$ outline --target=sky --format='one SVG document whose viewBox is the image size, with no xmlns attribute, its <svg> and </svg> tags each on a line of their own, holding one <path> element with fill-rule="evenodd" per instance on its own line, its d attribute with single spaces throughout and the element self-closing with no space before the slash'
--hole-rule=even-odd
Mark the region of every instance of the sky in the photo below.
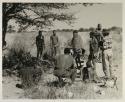
<svg viewBox="0 0 125 102">
<path fill-rule="evenodd" d="M 71 25 L 69 25 L 63 22 L 56 21 L 54 22 L 54 26 L 50 28 L 53 29 L 74 29 L 85 28 L 96 27 L 98 23 L 101 23 L 102 25 L 102 27 L 107 28 L 114 26 L 122 27 L 122 4 L 118 3 L 104 3 L 102 4 L 95 4 L 92 6 L 88 6 L 86 7 L 81 5 L 77 5 L 69 8 L 69 9 L 64 11 L 64 12 L 69 13 L 73 13 L 76 18 L 77 18 L 73 24 Z M 14 21 L 9 22 L 12 24 L 13 22 Z M 17 28 L 17 25 L 16 26 Z"/>
<path fill-rule="evenodd" d="M 85 7 L 83 6 L 79 6 L 73 7 L 69 9 L 72 13 L 73 11 L 75 15 L 76 18 L 77 16 L 77 19 L 73 25 L 72 27 L 67 25 L 67 24 L 62 23 L 58 22 L 55 22 L 55 25 L 59 25 L 58 26 L 54 28 L 74 28 L 78 29 L 76 28 L 82 28 L 80 27 L 85 28 L 93 27 L 97 26 L 98 23 L 101 23 L 103 27 L 107 28 L 110 27 L 115 26 L 122 27 L 122 4 L 118 3 L 108 4 L 104 3 L 106 4 L 96 4 L 92 6 Z"/>
</svg>

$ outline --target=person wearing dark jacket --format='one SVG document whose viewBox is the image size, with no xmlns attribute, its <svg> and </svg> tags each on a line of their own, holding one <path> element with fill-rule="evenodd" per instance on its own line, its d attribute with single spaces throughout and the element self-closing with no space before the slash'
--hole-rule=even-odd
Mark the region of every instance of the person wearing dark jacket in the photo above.
<svg viewBox="0 0 125 102">
<path fill-rule="evenodd" d="M 95 32 L 93 31 L 91 32 L 90 33 L 90 39 L 91 37 L 90 44 L 90 52 L 87 63 L 86 64 L 88 68 L 90 71 L 89 72 L 90 80 L 95 82 L 99 82 L 100 80 L 98 76 L 97 75 L 96 70 L 96 66 L 98 54 L 98 42 L 94 35 Z"/>
<path fill-rule="evenodd" d="M 98 42 L 98 55 L 97 56 L 98 62 L 102 62 L 101 58 L 102 60 L 102 51 L 100 47 L 102 46 L 100 45 L 103 39 L 102 29 L 102 25 L 100 24 L 98 24 L 96 29 L 94 35 Z"/>
<path fill-rule="evenodd" d="M 45 48 L 44 37 L 42 34 L 42 30 L 41 32 L 40 30 L 38 36 L 36 36 L 36 41 L 37 53 L 37 58 L 41 58 L 42 57 L 43 49 Z"/>
</svg>

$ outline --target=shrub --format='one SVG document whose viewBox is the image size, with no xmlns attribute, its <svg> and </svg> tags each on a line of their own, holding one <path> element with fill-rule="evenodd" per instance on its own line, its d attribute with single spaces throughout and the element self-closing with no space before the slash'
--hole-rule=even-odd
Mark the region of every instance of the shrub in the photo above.
<svg viewBox="0 0 125 102">
<path fill-rule="evenodd" d="M 46 59 L 46 60 L 43 61 L 34 57 L 30 54 L 26 48 L 25 44 L 21 44 L 21 41 L 19 44 L 19 42 L 15 44 L 14 44 L 7 55 L 8 56 L 3 56 L 3 75 L 9 75 L 9 76 L 15 72 L 16 70 L 16 75 L 20 77 L 22 81 L 23 86 L 26 87 L 31 87 L 38 83 L 40 79 L 42 74 L 44 73 L 42 72 L 46 72 L 51 69 L 53 65 L 51 65 L 50 61 Z"/>
</svg>

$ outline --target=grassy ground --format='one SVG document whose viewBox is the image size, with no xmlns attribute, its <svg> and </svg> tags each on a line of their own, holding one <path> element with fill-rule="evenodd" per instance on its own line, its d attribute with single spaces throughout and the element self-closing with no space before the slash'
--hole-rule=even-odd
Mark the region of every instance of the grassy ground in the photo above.
<svg viewBox="0 0 125 102">
<path fill-rule="evenodd" d="M 42 75 L 42 79 L 37 86 L 33 87 L 32 89 L 22 90 L 15 87 L 16 83 L 20 83 L 21 82 L 14 79 L 16 78 L 12 77 L 3 77 L 3 98 L 26 98 L 41 99 L 45 98 L 46 99 L 55 99 L 60 98 L 65 99 L 70 98 L 77 99 L 81 98 L 86 99 L 103 99 L 107 98 L 109 99 L 113 98 L 117 99 L 121 97 L 122 89 L 122 38 L 121 34 L 117 34 L 116 32 L 111 32 L 113 39 L 113 70 L 114 74 L 118 77 L 117 86 L 118 84 L 118 92 L 116 89 L 112 88 L 102 88 L 99 90 L 103 90 L 105 94 L 101 95 L 96 93 L 95 90 L 96 86 L 94 83 L 90 83 L 86 84 L 79 79 L 76 79 L 75 83 L 71 86 L 66 86 L 62 88 L 56 88 L 52 86 L 48 86 L 46 83 L 56 80 L 56 77 L 51 74 L 45 74 L 43 77 Z M 19 33 L 7 34 L 7 38 L 6 39 L 8 44 L 8 48 L 10 48 L 14 47 L 18 49 L 19 47 L 23 46 L 26 48 L 23 50 L 29 51 L 33 55 L 31 56 L 36 56 L 36 52 L 35 39 L 37 32 L 25 32 L 23 33 Z M 70 39 L 72 38 L 72 33 L 70 32 L 57 32 L 57 35 L 59 36 L 60 46 L 61 44 L 61 49 L 62 51 L 64 46 L 65 48 L 65 43 Z M 83 40 L 84 44 L 84 47 L 86 50 L 87 55 L 89 52 L 89 36 L 87 32 L 82 32 L 80 33 L 79 33 Z M 44 33 L 45 37 L 45 43 L 48 50 L 49 48 L 49 39 L 51 32 L 47 32 L 49 33 Z M 8 52 L 8 50 L 7 50 L 3 52 L 3 54 L 7 54 Z M 8 91 L 10 92 L 12 93 L 8 93 Z"/>
</svg>

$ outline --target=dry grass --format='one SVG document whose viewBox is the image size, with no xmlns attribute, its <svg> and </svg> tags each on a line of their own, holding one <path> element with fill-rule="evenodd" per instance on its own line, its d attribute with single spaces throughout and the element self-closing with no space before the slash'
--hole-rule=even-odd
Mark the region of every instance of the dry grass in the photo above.
<svg viewBox="0 0 125 102">
<path fill-rule="evenodd" d="M 112 32 L 113 42 L 113 51 L 114 57 L 113 55 L 113 60 L 114 66 L 113 64 L 114 73 L 118 78 L 118 86 L 119 90 L 118 91 L 114 89 L 110 88 L 101 88 L 101 90 L 104 90 L 105 94 L 103 95 L 98 94 L 93 90 L 95 84 L 90 83 L 86 84 L 81 81 L 82 80 L 76 79 L 75 83 L 71 86 L 66 86 L 62 88 L 58 88 L 53 86 L 47 86 L 47 84 L 45 83 L 51 82 L 55 80 L 58 80 L 52 75 L 48 74 L 44 76 L 37 86 L 33 87 L 29 89 L 25 90 L 25 98 L 38 99 L 59 99 L 57 98 L 66 99 L 70 98 L 73 99 L 81 99 L 79 98 L 88 99 L 103 99 L 107 98 L 109 99 L 114 98 L 116 99 L 121 97 L 122 91 L 122 39 L 121 41 L 122 37 L 121 34 L 117 34 L 116 32 Z M 7 41 L 11 49 L 12 46 L 16 47 L 15 43 L 17 44 L 17 48 L 19 47 L 17 43 L 21 43 L 23 47 L 24 45 L 26 49 L 26 51 L 30 51 L 30 52 L 32 56 L 36 56 L 36 48 L 35 44 L 33 44 L 35 41 L 35 36 L 38 34 L 35 32 L 31 32 L 33 33 L 28 33 L 12 34 L 7 36 Z M 57 32 L 58 35 L 60 40 L 61 49 L 63 49 L 64 46 L 65 48 L 65 43 L 70 39 L 72 38 L 72 33 L 70 32 Z M 80 35 L 82 38 L 84 42 L 84 48 L 85 48 L 87 52 L 86 51 L 87 55 L 89 53 L 88 48 L 89 50 L 89 36 L 87 33 L 83 32 L 83 34 L 81 31 Z M 45 33 L 44 35 L 45 35 L 46 46 L 49 46 L 49 33 Z M 50 48 L 48 47 L 47 47 L 48 49 Z"/>
</svg>

